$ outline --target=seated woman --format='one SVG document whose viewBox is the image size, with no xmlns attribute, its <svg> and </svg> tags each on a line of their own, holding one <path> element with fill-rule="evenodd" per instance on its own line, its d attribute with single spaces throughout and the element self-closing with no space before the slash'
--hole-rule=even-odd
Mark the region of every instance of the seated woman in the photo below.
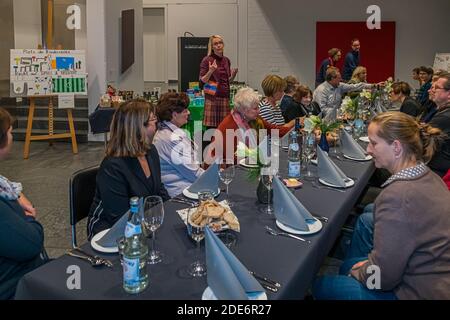
<svg viewBox="0 0 450 320">
<path fill-rule="evenodd" d="M 129 202 L 131 197 L 146 197 L 152 195 L 162 196 L 164 202 L 170 198 L 164 186 L 161 181 L 160 162 L 157 150 L 151 143 L 156 130 L 157 119 L 152 106 L 144 100 L 132 100 L 121 105 L 115 114 L 111 125 L 110 140 L 107 147 L 106 156 L 101 165 L 97 176 L 96 193 L 89 213 L 87 229 L 89 239 L 99 232 L 112 227 L 129 209 Z"/>
<path fill-rule="evenodd" d="M 293 96 L 297 87 L 300 85 L 298 79 L 294 76 L 290 75 L 286 77 L 285 76 L 284 80 L 286 84 L 286 87 L 284 91 L 284 95 L 280 103 L 280 108 L 283 114 L 283 117 L 287 109 L 288 109 L 293 105 L 297 105 L 297 103 L 293 100 Z"/>
<path fill-rule="evenodd" d="M 394 102 L 401 103 L 400 111 L 409 115 L 415 118 L 420 116 L 423 111 L 421 106 L 414 99 L 410 97 L 411 89 L 408 83 L 404 82 L 397 82 L 392 85 L 392 90 L 389 96 L 391 102 L 396 103 Z"/>
<path fill-rule="evenodd" d="M 48 259 L 44 249 L 44 234 L 43 227 L 36 220 L 36 210 L 28 199 L 22 194 L 22 184 L 12 182 L 0 175 L 0 300 L 12 299 L 15 294 L 17 284 L 22 276 L 45 263 Z M 12 136 L 12 121 L 11 117 L 7 111 L 0 107 L 0 159 L 3 159 L 10 151 L 13 139 Z"/>
<path fill-rule="evenodd" d="M 375 117 L 369 125 L 369 144 L 367 150 L 374 158 L 376 168 L 384 168 L 393 174 L 383 186 L 385 188 L 377 198 L 375 202 L 373 217 L 374 225 L 373 236 L 370 232 L 371 220 L 362 215 L 357 222 L 348 257 L 342 266 L 340 276 L 331 276 L 320 278 L 315 282 L 313 295 L 318 299 L 450 299 L 450 270 L 447 265 L 450 260 L 450 194 L 441 178 L 430 170 L 424 163 L 430 159 L 442 134 L 440 130 L 426 125 L 420 125 L 412 118 L 400 112 L 386 112 Z"/>
<path fill-rule="evenodd" d="M 315 102 L 312 101 L 312 91 L 308 87 L 304 86 L 298 86 L 294 94 L 293 98 L 296 103 L 297 101 L 297 108 L 292 107 L 287 110 L 284 115 L 286 122 L 288 122 L 295 118 L 307 116 L 308 117 L 312 115 L 318 116 L 321 112 L 319 105 Z"/>
<path fill-rule="evenodd" d="M 168 93 L 163 95 L 157 105 L 157 114 L 160 121 L 162 121 L 156 134 L 153 143 L 157 149 L 160 157 L 162 181 L 171 197 L 174 197 L 180 194 L 203 174 L 204 170 L 200 167 L 200 163 L 196 158 L 197 145 L 188 137 L 186 132 L 180 128 L 188 122 L 189 112 L 188 108 L 189 104 L 189 97 L 184 93 Z"/>
<path fill-rule="evenodd" d="M 265 77 L 262 83 L 262 88 L 265 96 L 259 104 L 260 114 L 261 118 L 268 122 L 272 124 L 281 126 L 285 124 L 285 121 L 280 108 L 278 105 L 284 94 L 284 91 L 286 87 L 286 83 L 284 79 L 276 75 L 269 75 Z"/>
<path fill-rule="evenodd" d="M 291 121 L 290 123 L 283 126 L 274 125 L 262 119 L 259 115 L 259 98 L 257 93 L 251 88 L 243 88 L 238 91 L 234 99 L 234 108 L 231 114 L 224 119 L 217 129 L 211 145 L 210 144 L 209 156 L 213 159 L 220 156 L 222 153 L 223 160 L 232 159 L 236 159 L 235 155 L 237 150 L 238 141 L 245 143 L 248 148 L 256 148 L 258 142 L 259 130 L 266 129 L 268 135 L 273 134 L 272 130 L 279 130 L 279 137 L 283 136 L 291 130 L 295 124 L 295 121 Z M 215 139 L 219 133 L 221 139 Z M 233 140 L 233 146 L 228 145 Z M 229 136 L 231 132 L 233 135 Z"/>
</svg>

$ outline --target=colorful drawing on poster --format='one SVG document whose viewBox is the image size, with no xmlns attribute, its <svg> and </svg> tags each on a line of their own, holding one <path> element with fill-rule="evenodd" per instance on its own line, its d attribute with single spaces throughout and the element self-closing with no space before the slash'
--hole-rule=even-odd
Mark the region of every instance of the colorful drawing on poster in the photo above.
<svg viewBox="0 0 450 320">
<path fill-rule="evenodd" d="M 81 50 L 40 50 L 26 49 L 24 50 L 11 50 L 10 65 L 10 96 L 14 97 L 37 96 L 42 95 L 70 93 L 83 95 L 87 95 L 87 79 L 85 57 L 85 52 Z"/>
</svg>

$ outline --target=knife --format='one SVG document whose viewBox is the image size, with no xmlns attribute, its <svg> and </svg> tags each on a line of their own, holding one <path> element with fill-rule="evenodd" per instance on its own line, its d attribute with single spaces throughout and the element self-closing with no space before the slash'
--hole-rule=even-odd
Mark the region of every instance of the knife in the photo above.
<svg viewBox="0 0 450 320">
<path fill-rule="evenodd" d="M 257 279 L 265 282 L 271 285 L 271 286 L 275 286 L 276 288 L 280 288 L 281 286 L 281 284 L 275 281 L 260 275 L 252 271 L 249 271 L 249 273 Z"/>
</svg>

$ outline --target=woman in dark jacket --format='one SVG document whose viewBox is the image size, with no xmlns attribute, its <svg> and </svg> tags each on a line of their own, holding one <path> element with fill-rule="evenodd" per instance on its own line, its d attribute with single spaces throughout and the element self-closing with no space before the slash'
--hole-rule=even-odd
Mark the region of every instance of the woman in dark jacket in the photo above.
<svg viewBox="0 0 450 320">
<path fill-rule="evenodd" d="M 321 113 L 321 109 L 317 103 L 312 101 L 312 91 L 306 86 L 301 85 L 296 88 L 293 98 L 295 104 L 291 105 L 284 113 L 283 115 L 286 121 L 287 122 L 300 117 L 308 117 L 311 115 L 318 115 Z"/>
<path fill-rule="evenodd" d="M 13 182 L 0 175 L 0 300 L 10 299 L 14 296 L 17 284 L 22 276 L 48 261 L 44 248 L 44 236 L 43 227 L 35 220 L 36 216 L 36 211 L 32 204 L 22 193 L 22 184 Z M 12 143 L 12 121 L 11 117 L 7 111 L 0 107 L 0 159 L 2 159 L 9 153 Z"/>
<path fill-rule="evenodd" d="M 389 98 L 390 98 L 391 102 L 396 102 L 401 103 L 400 111 L 409 115 L 415 118 L 420 116 L 423 112 L 423 107 L 412 98 L 410 97 L 411 89 L 408 83 L 404 82 L 397 82 L 392 85 L 392 91 Z"/>
<path fill-rule="evenodd" d="M 162 196 L 164 202 L 170 198 L 161 180 L 160 162 L 157 150 L 151 143 L 156 130 L 157 119 L 152 106 L 148 102 L 141 100 L 134 100 L 121 105 L 115 114 L 111 126 L 111 138 L 109 142 L 105 158 L 102 163 L 97 176 L 96 194 L 89 214 L 87 227 L 89 240 L 99 232 L 112 227 L 129 209 L 129 200 L 133 197 L 146 197 L 152 195 Z"/>
</svg>

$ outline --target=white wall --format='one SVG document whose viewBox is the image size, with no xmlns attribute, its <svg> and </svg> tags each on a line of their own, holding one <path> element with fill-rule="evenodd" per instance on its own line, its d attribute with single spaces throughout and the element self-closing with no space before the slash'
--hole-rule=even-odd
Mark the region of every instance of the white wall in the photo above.
<svg viewBox="0 0 450 320">
<path fill-rule="evenodd" d="M 41 7 L 40 0 L 14 0 L 14 26 L 15 48 L 18 49 L 24 49 L 37 48 L 38 44 L 42 44 L 42 40 L 41 33 L 42 35 L 41 18 Z"/>
<path fill-rule="evenodd" d="M 382 21 L 396 21 L 396 64 L 395 77 L 409 81 L 412 68 L 419 65 L 433 65 L 435 52 L 450 52 L 450 41 L 449 43 L 450 25 L 448 15 L 450 11 L 450 1 L 446 0 L 425 1 L 421 0 L 361 0 L 357 1 L 349 0 L 294 1 L 284 0 L 248 0 L 248 83 L 252 86 L 258 88 L 264 76 L 269 73 L 276 73 L 281 75 L 294 74 L 298 76 L 301 82 L 313 87 L 315 75 L 316 21 L 366 21 L 368 16 L 366 10 L 368 6 L 375 3 L 381 7 Z M 363 50 L 370 50 L 370 46 L 383 44 L 363 44 Z"/>
<path fill-rule="evenodd" d="M 106 27 L 106 42 L 107 64 L 107 81 L 116 85 L 119 89 L 128 90 L 132 90 L 138 93 L 142 94 L 144 87 L 143 44 L 143 5 L 142 0 L 129 0 L 125 1 L 117 0 L 108 0 L 105 7 Z M 123 74 L 121 74 L 121 11 L 130 9 L 135 9 L 135 63 Z"/>
<path fill-rule="evenodd" d="M 146 8 L 144 11 L 143 25 L 144 39 L 144 81 L 163 82 L 167 82 L 167 65 L 165 19 L 165 8 Z"/>
</svg>

